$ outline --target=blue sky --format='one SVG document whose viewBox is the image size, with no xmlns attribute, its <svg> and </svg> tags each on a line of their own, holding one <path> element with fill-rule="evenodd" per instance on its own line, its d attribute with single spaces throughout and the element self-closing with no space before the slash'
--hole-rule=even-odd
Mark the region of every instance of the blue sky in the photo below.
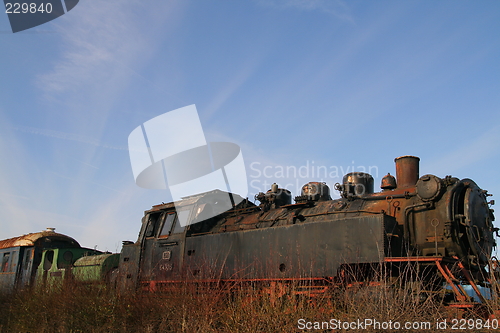
<svg viewBox="0 0 500 333">
<path fill-rule="evenodd" d="M 79 240 L 84 246 L 119 252 L 122 240 L 136 240 L 144 210 L 171 199 L 168 191 L 143 189 L 135 185 L 127 148 L 127 136 L 140 124 L 168 111 L 196 103 L 207 141 L 232 141 L 240 146 L 247 166 L 250 197 L 263 188 L 264 181 L 288 184 L 295 196 L 298 185 L 318 179 L 333 184 L 342 179 L 288 178 L 268 179 L 258 173 L 278 171 L 280 167 L 325 166 L 331 168 L 373 167 L 376 186 L 387 172 L 394 173 L 394 158 L 405 154 L 421 157 L 420 173 L 472 179 L 492 194 L 500 194 L 500 182 L 495 172 L 500 160 L 500 1 L 335 1 L 331 0 L 167 1 L 152 2 L 112 0 L 101 2 L 82 0 L 71 12 L 51 22 L 13 35 L 6 15 L 0 15 L 0 240 L 52 227 Z"/>
</svg>

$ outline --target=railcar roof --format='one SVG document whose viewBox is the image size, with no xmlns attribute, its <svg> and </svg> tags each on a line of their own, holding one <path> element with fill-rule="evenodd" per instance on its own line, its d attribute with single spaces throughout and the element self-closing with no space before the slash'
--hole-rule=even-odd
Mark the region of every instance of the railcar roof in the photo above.
<svg viewBox="0 0 500 333">
<path fill-rule="evenodd" d="M 34 246 L 37 241 L 43 238 L 46 238 L 51 240 L 67 242 L 76 247 L 80 247 L 80 244 L 74 239 L 66 235 L 57 233 L 53 231 L 41 231 L 43 232 L 32 233 L 21 236 L 3 240 L 0 240 L 0 249 L 15 247 L 25 247 Z"/>
</svg>

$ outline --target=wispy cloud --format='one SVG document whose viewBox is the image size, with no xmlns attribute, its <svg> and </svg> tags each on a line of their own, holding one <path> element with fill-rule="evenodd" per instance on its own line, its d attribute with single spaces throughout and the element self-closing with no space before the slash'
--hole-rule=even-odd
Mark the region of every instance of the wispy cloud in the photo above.
<svg viewBox="0 0 500 333">
<path fill-rule="evenodd" d="M 428 169 L 439 174 L 457 172 L 474 164 L 481 165 L 483 160 L 488 159 L 500 154 L 500 125 L 496 125 L 475 138 L 470 140 L 468 144 L 461 145 L 456 149 L 446 154 L 435 160 L 428 165 Z"/>
<path fill-rule="evenodd" d="M 259 4 L 281 8 L 294 8 L 299 10 L 314 11 L 320 11 L 334 16 L 342 20 L 348 21 L 354 23 L 354 20 L 351 14 L 350 9 L 346 2 L 339 0 L 258 0 Z"/>
<path fill-rule="evenodd" d="M 37 77 L 36 84 L 47 101 L 57 106 L 57 110 L 65 110 L 57 114 L 59 122 L 64 122 L 71 132 L 88 132 L 98 136 L 103 131 L 116 103 L 120 101 L 123 92 L 137 76 L 137 70 L 141 68 L 158 46 L 155 38 L 160 32 L 165 33 L 162 29 L 164 22 L 172 16 L 179 14 L 177 1 L 156 3 L 151 8 L 138 1 L 129 1 L 111 0 L 100 3 L 89 1 L 82 2 L 72 11 L 53 23 L 62 39 L 60 56 L 55 59 L 52 67 Z M 162 12 L 166 14 L 159 17 L 158 12 Z"/>
<path fill-rule="evenodd" d="M 129 150 L 125 147 L 120 147 L 112 146 L 100 143 L 98 140 L 88 137 L 81 135 L 70 133 L 52 130 L 29 127 L 14 127 L 15 130 L 27 133 L 39 135 L 63 140 L 74 141 L 84 143 L 98 147 L 117 150 Z"/>
<path fill-rule="evenodd" d="M 103 83 L 101 79 L 109 80 L 115 74 L 113 70 L 116 66 L 114 62 L 118 59 L 125 62 L 132 56 L 136 55 L 143 43 L 138 32 L 132 15 L 133 9 L 129 2 L 112 0 L 101 3 L 97 3 L 89 1 L 80 3 L 77 10 L 62 18 L 66 25 L 56 24 L 56 28 L 63 36 L 65 47 L 61 59 L 57 61 L 52 70 L 40 76 L 38 82 L 41 89 L 47 93 L 58 93 L 71 91 L 75 92 L 82 87 L 89 89 L 88 84 L 99 85 Z"/>
<path fill-rule="evenodd" d="M 75 177 L 69 176 L 54 172 L 51 172 L 51 174 L 64 179 L 70 180 L 76 183 L 79 182 L 84 182 L 98 186 L 102 188 L 106 189 L 119 193 L 121 193 L 121 191 L 117 189 L 104 185 L 101 183 L 89 180 L 80 180 Z"/>
<path fill-rule="evenodd" d="M 25 196 L 13 194 L 11 193 L 1 193 L 0 191 L 0 198 L 3 197 L 8 197 L 18 199 L 22 199 L 29 200 L 29 198 Z"/>
<path fill-rule="evenodd" d="M 109 199 L 106 204 L 95 208 L 92 212 L 86 219 L 85 228 L 81 229 L 80 241 L 87 246 L 93 246 L 97 245 L 101 250 L 116 251 L 120 251 L 121 240 L 128 240 L 136 236 L 138 228 L 140 227 L 141 211 L 130 212 L 130 202 L 137 200 L 137 196 L 141 191 L 136 188 L 135 184 L 125 182 L 121 191 Z M 110 236 L 115 242 L 115 248 L 110 248 Z"/>
<path fill-rule="evenodd" d="M 73 160 L 74 160 L 83 164 L 94 169 L 99 169 L 99 167 L 93 165 L 85 162 L 78 159 L 73 158 Z"/>
<path fill-rule="evenodd" d="M 252 56 L 250 62 L 242 67 L 225 85 L 213 98 L 210 103 L 203 112 L 204 116 L 205 115 L 211 116 L 244 84 L 255 72 L 262 59 L 262 56 Z"/>
<path fill-rule="evenodd" d="M 12 128 L 7 126 L 6 118 L 2 118 L 0 122 L 0 131 L 2 135 L 0 142 L 0 156 L 4 156 L 0 161 L 0 187 L 2 191 L 0 194 L 0 229 L 0 239 L 14 237 L 34 230 L 34 219 L 30 219 L 28 210 L 29 203 L 37 193 L 28 193 L 27 189 L 31 188 L 31 182 L 26 175 L 29 175 L 27 168 L 29 165 L 27 155 L 24 148 L 16 139 L 12 132 Z M 0 111 L 0 117 L 3 115 Z"/>
</svg>

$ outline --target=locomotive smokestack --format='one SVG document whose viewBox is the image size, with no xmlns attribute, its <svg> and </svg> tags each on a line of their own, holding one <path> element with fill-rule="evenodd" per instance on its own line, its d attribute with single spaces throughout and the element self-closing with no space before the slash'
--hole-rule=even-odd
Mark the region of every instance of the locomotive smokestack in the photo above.
<svg viewBox="0 0 500 333">
<path fill-rule="evenodd" d="M 395 158 L 396 168 L 397 188 L 402 188 L 407 187 L 414 186 L 419 178 L 419 164 L 420 158 L 413 156 L 406 155 L 401 157 Z"/>
</svg>

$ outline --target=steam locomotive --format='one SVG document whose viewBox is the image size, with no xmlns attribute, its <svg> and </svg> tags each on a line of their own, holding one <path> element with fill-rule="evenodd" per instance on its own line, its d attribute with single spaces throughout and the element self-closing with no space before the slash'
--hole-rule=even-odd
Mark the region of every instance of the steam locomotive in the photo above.
<svg viewBox="0 0 500 333">
<path fill-rule="evenodd" d="M 340 193 L 340 199 L 332 200 L 329 187 L 325 183 L 313 182 L 305 184 L 293 204 L 291 192 L 274 184 L 268 192 L 256 194 L 257 205 L 235 194 L 216 190 L 187 197 L 180 201 L 156 205 L 145 212 L 137 241 L 124 241 L 121 253 L 117 255 L 94 253 L 82 248 L 72 239 L 64 241 L 46 234 L 39 235 L 45 245 L 34 246 L 30 255 L 26 249 L 17 253 L 17 283 L 37 279 L 58 278 L 61 273 L 52 272 L 48 252 L 58 248 L 71 249 L 72 255 L 60 250 L 61 258 L 56 260 L 59 270 L 71 267 L 71 275 L 83 280 L 90 279 L 112 282 L 121 293 L 132 290 L 159 291 L 187 281 L 198 284 L 225 283 L 257 283 L 265 286 L 302 282 L 311 294 L 323 293 L 336 286 L 356 283 L 371 283 L 380 278 L 377 274 L 383 267 L 384 277 L 398 279 L 409 270 L 416 273 L 405 279 L 425 281 L 434 288 L 450 285 L 454 293 L 453 302 L 465 308 L 470 299 L 461 284 L 470 284 L 482 299 L 477 284 L 488 285 L 490 275 L 486 268 L 491 262 L 492 249 L 495 245 L 494 233 L 499 230 L 493 226 L 494 217 L 487 191 L 481 189 L 470 179 L 459 179 L 449 176 L 442 178 L 430 174 L 419 177 L 419 157 L 403 156 L 395 159 L 396 177 L 389 174 L 382 178 L 381 192 L 374 192 L 374 181 L 371 175 L 361 172 L 354 172 L 344 175 L 342 184 L 334 186 Z M 229 194 L 233 205 L 224 210 L 220 207 Z M 13 249 L 0 242 L 0 256 Z M 21 267 L 32 267 L 29 274 L 25 269 Z M 210 212 L 222 212 L 214 216 Z M 2 269 L 0 281 L 4 278 Z"/>
<path fill-rule="evenodd" d="M 208 218 L 207 211 L 222 211 L 217 207 L 229 193 L 217 190 L 185 198 L 179 202 L 156 205 L 145 212 L 137 242 L 123 242 L 117 281 L 120 291 L 135 289 L 157 291 L 183 281 L 206 283 L 221 281 L 256 282 L 275 285 L 284 281 L 308 281 L 310 290 L 324 291 L 330 286 L 355 280 L 371 280 L 383 264 L 388 276 L 397 278 L 410 267 L 417 273 L 415 279 L 433 282 L 433 286 L 449 283 L 456 294 L 455 301 L 466 303 L 469 299 L 459 281 L 470 283 L 482 298 L 475 283 L 488 284 L 488 275 L 485 268 L 489 263 L 495 242 L 493 233 L 499 230 L 493 226 L 494 215 L 487 198 L 490 194 L 480 188 L 470 179 L 459 179 L 449 176 L 442 178 L 432 175 L 419 176 L 419 157 L 404 156 L 396 158 L 396 178 L 389 174 L 382 178 L 381 192 L 374 192 L 373 177 L 367 173 L 355 172 L 344 175 L 342 184 L 335 185 L 342 197 L 332 201 L 328 185 L 313 181 L 303 186 L 301 195 L 296 197 L 293 204 L 290 191 L 273 184 L 269 192 L 256 194 L 259 206 L 230 193 L 238 203 L 220 215 Z M 191 223 L 185 227 L 179 222 L 188 216 Z"/>
</svg>

